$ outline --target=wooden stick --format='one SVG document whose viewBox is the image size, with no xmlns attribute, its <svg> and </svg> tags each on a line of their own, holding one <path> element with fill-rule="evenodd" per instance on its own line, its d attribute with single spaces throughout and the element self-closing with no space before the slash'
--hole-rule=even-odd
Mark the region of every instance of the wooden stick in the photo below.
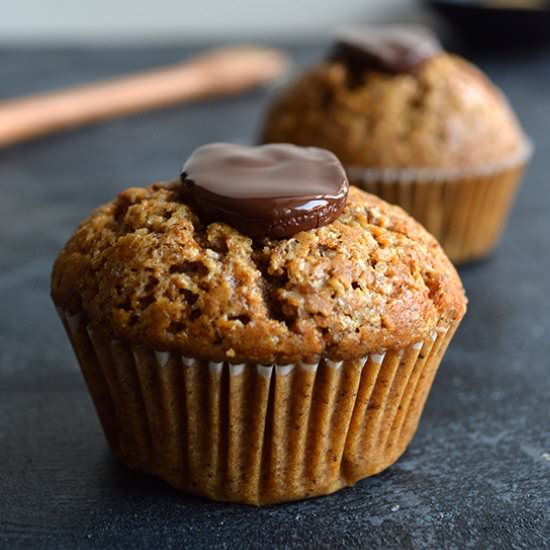
<svg viewBox="0 0 550 550">
<path fill-rule="evenodd" d="M 276 50 L 248 47 L 230 47 L 210 51 L 181 64 L 101 82 L 75 87 L 60 91 L 0 102 L 0 146 L 6 146 L 30 138 L 96 121 L 207 97 L 234 94 L 255 86 L 271 81 L 281 74 L 287 64 L 285 56 Z"/>
</svg>

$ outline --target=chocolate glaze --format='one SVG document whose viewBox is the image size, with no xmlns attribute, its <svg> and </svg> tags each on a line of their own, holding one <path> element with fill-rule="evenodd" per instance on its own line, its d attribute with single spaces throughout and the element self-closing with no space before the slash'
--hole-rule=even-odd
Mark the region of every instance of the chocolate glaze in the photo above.
<svg viewBox="0 0 550 550">
<path fill-rule="evenodd" d="M 335 44 L 328 59 L 339 61 L 346 64 L 350 68 L 357 71 L 376 70 L 392 73 L 407 73 L 416 71 L 423 63 L 438 54 L 441 50 L 441 46 L 436 36 L 429 30 L 421 26 L 407 25 L 382 25 L 378 26 L 354 26 L 343 29 L 337 36 Z"/>
<path fill-rule="evenodd" d="M 182 180 L 197 207 L 202 218 L 207 222 L 217 221 L 224 222 L 253 237 L 283 238 L 330 223 L 340 214 L 345 204 L 349 185 L 343 168 L 335 155 L 321 148 L 304 148 L 287 144 L 272 144 L 254 147 L 222 143 L 214 143 L 197 148 L 183 167 Z"/>
</svg>

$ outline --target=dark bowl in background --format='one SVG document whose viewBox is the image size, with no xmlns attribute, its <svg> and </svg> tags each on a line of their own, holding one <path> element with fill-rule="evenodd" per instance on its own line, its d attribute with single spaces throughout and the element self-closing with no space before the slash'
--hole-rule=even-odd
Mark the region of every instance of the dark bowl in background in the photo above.
<svg viewBox="0 0 550 550">
<path fill-rule="evenodd" d="M 532 7 L 521 7 L 513 6 L 510 2 L 499 4 L 480 1 L 456 0 L 426 0 L 426 4 L 446 18 L 448 22 L 461 36 L 467 42 L 477 45 L 501 47 L 506 46 L 510 47 L 532 45 L 550 45 L 550 2 L 546 1 Z"/>
</svg>

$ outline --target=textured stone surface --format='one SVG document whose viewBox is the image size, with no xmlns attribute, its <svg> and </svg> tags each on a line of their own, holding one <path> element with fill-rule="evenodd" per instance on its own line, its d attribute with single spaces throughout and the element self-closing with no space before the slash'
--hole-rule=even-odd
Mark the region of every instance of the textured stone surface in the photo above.
<svg viewBox="0 0 550 550">
<path fill-rule="evenodd" d="M 550 548 L 550 276 L 550 194 L 547 163 L 550 152 L 550 59 L 542 53 L 525 58 L 519 55 L 476 59 L 509 96 L 537 150 L 503 242 L 492 259 L 461 269 L 471 306 L 436 379 L 417 437 L 404 457 L 388 471 L 329 497 L 262 509 L 217 504 L 181 496 L 155 480 L 130 473 L 111 459 L 76 363 L 48 295 L 50 267 L 55 256 L 78 222 L 95 206 L 129 185 L 144 185 L 154 179 L 171 177 L 196 145 L 215 140 L 250 142 L 255 138 L 266 93 L 254 91 L 239 98 L 184 107 L 92 127 L 0 151 L 0 445 L 0 548 L 149 548 L 154 547 L 257 548 L 268 543 L 277 548 Z M 52 87 L 180 59 L 187 52 L 177 49 L 139 51 L 0 51 L 0 97 Z M 303 61 L 315 59 L 319 49 L 299 50 Z"/>
</svg>

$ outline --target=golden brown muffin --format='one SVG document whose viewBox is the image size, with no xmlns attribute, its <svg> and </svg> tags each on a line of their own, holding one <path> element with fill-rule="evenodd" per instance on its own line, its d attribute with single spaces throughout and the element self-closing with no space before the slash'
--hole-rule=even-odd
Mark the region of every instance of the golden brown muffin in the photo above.
<svg viewBox="0 0 550 550">
<path fill-rule="evenodd" d="M 458 56 L 442 53 L 425 62 L 415 73 L 388 74 L 377 70 L 366 73 L 359 79 L 341 62 L 324 62 L 310 70 L 276 100 L 267 115 L 262 139 L 266 142 L 285 142 L 323 147 L 334 152 L 345 166 L 358 166 L 384 168 L 422 167 L 471 169 L 507 159 L 522 149 L 525 139 L 516 119 L 503 95 L 479 70 Z"/>
<path fill-rule="evenodd" d="M 180 182 L 129 189 L 85 219 L 58 257 L 52 274 L 52 295 L 74 347 L 109 442 L 117 457 L 134 469 L 158 475 L 180 489 L 217 499 L 259 504 L 305 498 L 330 492 L 382 470 L 398 459 L 413 436 L 432 381 L 444 352 L 465 311 L 465 298 L 459 277 L 435 239 L 401 210 L 353 187 L 343 211 L 332 223 L 282 239 L 252 238 L 221 222 L 204 224 L 193 205 L 182 198 Z"/>
<path fill-rule="evenodd" d="M 309 70 L 275 99 L 267 112 L 261 136 L 261 142 L 285 142 L 327 148 L 336 154 L 345 166 L 351 183 L 401 206 L 433 234 L 453 261 L 462 262 L 482 257 L 494 248 L 500 236 L 525 165 L 530 155 L 530 147 L 516 118 L 502 93 L 476 68 L 457 56 L 442 51 L 408 72 L 388 72 L 375 68 L 362 70 L 338 59 L 328 59 Z"/>
<path fill-rule="evenodd" d="M 352 188 L 345 210 L 334 223 L 282 240 L 262 239 L 254 240 L 219 222 L 203 227 L 195 211 L 178 199 L 180 183 L 125 190 L 116 200 L 100 208 L 78 228 L 55 263 L 51 288 L 56 304 L 69 312 L 84 311 L 97 327 L 133 343 L 145 343 L 157 349 L 176 350 L 189 356 L 216 361 L 230 360 L 285 364 L 327 357 L 336 361 L 391 347 L 402 347 L 424 338 L 444 315 L 451 321 L 463 315 L 463 293 L 457 274 L 432 236 L 399 209 Z"/>
</svg>

